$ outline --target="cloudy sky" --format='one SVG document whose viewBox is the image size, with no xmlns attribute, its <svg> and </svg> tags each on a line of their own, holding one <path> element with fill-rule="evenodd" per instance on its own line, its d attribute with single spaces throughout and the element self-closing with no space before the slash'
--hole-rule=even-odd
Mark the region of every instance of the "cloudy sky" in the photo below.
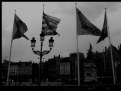
<svg viewBox="0 0 121 91">
<path fill-rule="evenodd" d="M 8 59 L 10 51 L 10 46 L 13 28 L 14 14 L 14 10 L 16 10 L 16 14 L 18 15 L 21 20 L 25 22 L 28 28 L 28 31 L 24 34 L 30 39 L 29 41 L 22 37 L 23 38 L 13 40 L 12 52 L 11 59 L 13 61 L 18 61 L 20 60 L 25 61 L 29 61 L 31 60 L 35 62 L 39 62 L 38 56 L 33 53 L 31 49 L 31 44 L 30 40 L 34 37 L 35 37 L 37 41 L 35 49 L 38 50 L 40 49 L 40 40 L 39 35 L 41 31 L 42 25 L 42 18 L 43 4 L 45 4 L 45 6 L 44 10 L 46 14 L 57 17 L 61 19 L 61 21 L 58 26 L 57 31 L 60 35 L 61 36 L 56 35 L 55 37 L 54 35 L 54 46 L 52 50 L 48 55 L 44 56 L 45 60 L 49 58 L 51 58 L 55 55 L 56 56 L 61 55 L 61 57 L 67 56 L 70 54 L 68 53 L 76 52 L 77 45 L 76 44 L 76 15 L 75 2 L 2 2 L 2 59 L 6 58 Z M 121 42 L 121 2 L 76 2 L 79 10 L 95 25 L 100 29 L 102 29 L 104 18 L 104 11 L 106 7 L 107 9 L 107 13 L 109 28 L 111 39 L 112 44 L 116 46 L 117 48 Z M 109 45 L 109 41 L 108 38 L 98 44 L 96 44 L 97 41 L 99 37 L 98 36 L 86 35 L 82 35 L 78 37 L 79 41 L 79 51 L 85 54 L 85 57 L 88 49 L 89 49 L 89 43 L 91 43 L 93 48 L 93 51 L 97 51 L 101 52 L 104 48 L 104 47 Z M 49 37 L 46 36 L 45 38 L 43 50 L 47 50 L 49 49 L 48 45 L 48 41 Z"/>
</svg>

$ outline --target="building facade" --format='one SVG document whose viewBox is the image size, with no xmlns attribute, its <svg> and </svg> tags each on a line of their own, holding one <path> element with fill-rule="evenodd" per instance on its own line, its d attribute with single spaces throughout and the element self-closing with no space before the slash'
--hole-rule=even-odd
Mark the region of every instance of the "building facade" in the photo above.
<svg viewBox="0 0 121 91">
<path fill-rule="evenodd" d="M 70 62 L 69 57 L 64 57 L 66 58 L 61 58 L 60 65 L 60 77 L 63 82 L 68 81 L 70 80 L 71 72 L 71 70 L 70 72 L 71 68 L 70 70 L 71 66 Z"/>
<path fill-rule="evenodd" d="M 96 61 L 90 60 L 86 60 L 88 61 L 84 62 L 84 82 L 97 82 L 98 81 L 97 78 L 97 68 L 95 62 Z"/>
<path fill-rule="evenodd" d="M 43 75 L 46 75 L 46 78 L 44 79 L 47 79 L 51 81 L 54 81 L 59 79 L 60 77 L 60 62 L 61 58 L 60 60 L 60 55 L 56 57 L 55 55 L 54 58 L 50 59 L 49 58 L 47 62 L 45 62 L 44 69 L 45 71 Z"/>
<path fill-rule="evenodd" d="M 22 81 L 28 81 L 32 79 L 32 62 L 31 61 L 29 62 L 19 62 L 19 80 Z"/>
<path fill-rule="evenodd" d="M 32 75 L 32 62 L 11 62 L 10 64 L 10 68 L 9 77 L 10 79 L 16 81 L 20 80 L 21 81 L 26 79 L 27 80 L 31 79 Z M 4 81 L 7 81 L 8 65 L 8 60 L 5 60 L 2 65 L 2 71 L 4 79 Z"/>
</svg>

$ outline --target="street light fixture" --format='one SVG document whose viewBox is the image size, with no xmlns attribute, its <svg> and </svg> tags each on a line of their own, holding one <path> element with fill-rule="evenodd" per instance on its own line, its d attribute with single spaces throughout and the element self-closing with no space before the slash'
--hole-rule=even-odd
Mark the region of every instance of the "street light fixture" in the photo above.
<svg viewBox="0 0 121 91">
<path fill-rule="evenodd" d="M 36 42 L 35 37 L 33 37 L 31 41 L 31 46 L 33 51 L 34 46 L 35 48 L 35 44 Z"/>
<path fill-rule="evenodd" d="M 49 40 L 49 44 L 50 50 L 52 49 L 54 41 L 52 36 Z"/>
<path fill-rule="evenodd" d="M 50 52 L 52 49 L 54 41 L 52 36 L 51 38 L 50 36 L 49 43 L 50 50 L 46 50 L 42 51 L 44 39 L 45 36 L 43 32 L 40 34 L 40 39 L 41 43 L 40 47 L 40 51 L 35 51 L 34 49 L 36 41 L 34 37 L 32 38 L 31 43 L 32 51 L 36 54 L 40 56 L 39 70 L 39 77 L 38 81 L 39 79 L 38 85 L 40 86 L 41 81 L 40 77 L 41 69 L 42 57 L 47 54 L 50 53 Z"/>
<path fill-rule="evenodd" d="M 49 40 L 49 47 L 53 47 L 53 43 L 54 43 L 53 37 L 52 36 Z"/>
</svg>

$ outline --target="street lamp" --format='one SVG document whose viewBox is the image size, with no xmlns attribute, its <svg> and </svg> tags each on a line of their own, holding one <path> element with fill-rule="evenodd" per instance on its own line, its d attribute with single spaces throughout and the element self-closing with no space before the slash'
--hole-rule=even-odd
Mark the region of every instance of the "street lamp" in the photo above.
<svg viewBox="0 0 121 91">
<path fill-rule="evenodd" d="M 50 52 L 52 49 L 54 41 L 52 36 L 51 38 L 50 36 L 49 43 L 50 50 L 46 50 L 42 51 L 44 39 L 45 36 L 43 32 L 40 34 L 40 40 L 41 42 L 40 47 L 40 51 L 38 51 L 34 50 L 35 45 L 36 41 L 34 37 L 32 38 L 31 43 L 32 51 L 36 54 L 40 56 L 39 70 L 39 77 L 38 82 L 39 80 L 38 85 L 40 86 L 41 81 L 40 77 L 41 69 L 42 65 L 41 67 L 42 59 L 42 57 L 47 54 L 50 53 Z"/>
<path fill-rule="evenodd" d="M 49 44 L 50 50 L 52 49 L 54 41 L 52 36 L 49 40 Z"/>
<path fill-rule="evenodd" d="M 31 46 L 33 51 L 34 46 L 35 48 L 35 44 L 36 42 L 35 37 L 33 37 L 31 41 Z"/>
</svg>

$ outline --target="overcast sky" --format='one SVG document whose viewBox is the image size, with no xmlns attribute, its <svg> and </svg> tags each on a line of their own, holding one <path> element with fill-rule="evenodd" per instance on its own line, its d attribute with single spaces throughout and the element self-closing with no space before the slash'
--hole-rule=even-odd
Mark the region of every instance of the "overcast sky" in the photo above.
<svg viewBox="0 0 121 91">
<path fill-rule="evenodd" d="M 25 22 L 28 28 L 28 31 L 24 34 L 30 39 L 29 41 L 22 37 L 18 39 L 13 40 L 13 44 L 12 51 L 11 59 L 12 61 L 16 61 L 18 62 L 19 60 L 24 61 L 29 61 L 31 60 L 35 62 L 39 62 L 38 56 L 33 53 L 31 49 L 31 44 L 30 40 L 34 37 L 35 37 L 37 41 L 35 49 L 40 51 L 40 39 L 39 35 L 41 31 L 42 25 L 42 18 L 43 4 L 45 4 L 45 6 L 44 10 L 46 14 L 56 17 L 61 19 L 61 20 L 58 26 L 57 31 L 60 35 L 61 36 L 56 35 L 55 37 L 54 35 L 54 46 L 52 50 L 49 54 L 44 56 L 45 60 L 51 58 L 55 55 L 58 56 L 60 53 L 61 57 L 68 56 L 69 53 L 76 52 L 77 45 L 76 44 L 76 15 L 75 2 L 2 2 L 2 59 L 4 59 L 7 55 L 7 59 L 8 59 L 10 51 L 10 43 L 12 35 L 13 28 L 14 14 L 14 10 L 16 10 L 16 14 L 18 15 L 21 20 Z M 111 39 L 112 44 L 116 46 L 117 48 L 121 42 L 121 2 L 77 2 L 77 6 L 80 11 L 94 24 L 100 29 L 102 29 L 104 18 L 105 7 L 106 9 L 107 7 L 107 13 L 109 28 Z M 89 49 L 89 43 L 91 43 L 93 48 L 93 51 L 97 51 L 101 52 L 104 48 L 104 47 L 109 45 L 109 41 L 108 38 L 98 44 L 96 44 L 97 41 L 99 37 L 98 36 L 86 35 L 83 35 L 79 36 L 79 51 L 85 54 L 86 54 L 88 49 Z M 48 41 L 49 37 L 46 36 L 45 38 L 43 50 L 47 50 L 49 49 L 48 45 Z"/>
</svg>

